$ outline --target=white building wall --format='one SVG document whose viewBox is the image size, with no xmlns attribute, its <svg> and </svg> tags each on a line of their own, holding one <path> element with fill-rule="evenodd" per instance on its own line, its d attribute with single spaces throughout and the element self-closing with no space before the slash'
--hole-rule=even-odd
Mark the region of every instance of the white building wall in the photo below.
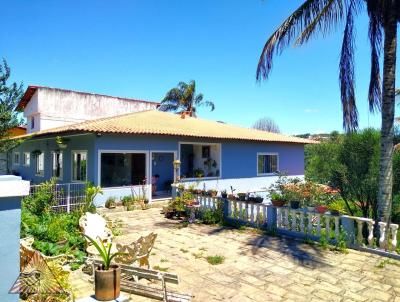
<svg viewBox="0 0 400 302">
<path fill-rule="evenodd" d="M 107 96 L 69 91 L 47 88 L 38 88 L 36 92 L 28 103 L 24 111 L 24 115 L 27 119 L 28 126 L 26 131 L 29 133 L 70 124 L 101 118 L 153 109 L 157 109 L 157 103 L 146 102 Z M 31 119 L 33 115 L 35 118 L 35 127 L 31 130 Z"/>
</svg>

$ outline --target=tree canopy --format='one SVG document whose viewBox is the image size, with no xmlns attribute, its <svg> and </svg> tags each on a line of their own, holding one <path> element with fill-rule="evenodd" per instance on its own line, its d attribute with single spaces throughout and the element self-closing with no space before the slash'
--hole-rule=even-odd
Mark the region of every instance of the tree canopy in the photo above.
<svg viewBox="0 0 400 302">
<path fill-rule="evenodd" d="M 280 133 L 280 129 L 277 123 L 272 119 L 267 117 L 264 117 L 259 119 L 253 124 L 252 128 L 259 130 L 271 132 L 276 133 Z"/>
<path fill-rule="evenodd" d="M 8 81 L 11 75 L 11 70 L 4 58 L 1 64 L 0 62 L 0 139 L 2 142 L 0 145 L 0 152 L 3 152 L 10 148 L 13 144 L 9 139 L 9 130 L 20 125 L 22 121 L 18 116 L 18 113 L 14 110 L 23 94 L 23 83 L 18 84 L 14 82 L 9 84 Z"/>
</svg>

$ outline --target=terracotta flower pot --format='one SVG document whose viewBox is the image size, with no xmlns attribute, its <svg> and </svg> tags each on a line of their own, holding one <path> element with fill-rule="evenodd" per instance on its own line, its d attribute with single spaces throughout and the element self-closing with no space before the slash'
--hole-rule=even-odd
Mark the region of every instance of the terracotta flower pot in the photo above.
<svg viewBox="0 0 400 302">
<path fill-rule="evenodd" d="M 120 294 L 120 280 L 121 270 L 118 265 L 110 265 L 109 270 L 102 270 L 98 267 L 95 271 L 95 298 L 100 301 L 107 301 L 114 300 L 118 298 Z"/>
<path fill-rule="evenodd" d="M 316 206 L 316 211 L 321 214 L 324 214 L 328 209 L 328 207 L 324 205 L 318 205 L 320 206 Z"/>
<path fill-rule="evenodd" d="M 283 207 L 285 205 L 285 201 L 283 200 L 271 200 L 273 206 L 278 207 Z"/>
</svg>

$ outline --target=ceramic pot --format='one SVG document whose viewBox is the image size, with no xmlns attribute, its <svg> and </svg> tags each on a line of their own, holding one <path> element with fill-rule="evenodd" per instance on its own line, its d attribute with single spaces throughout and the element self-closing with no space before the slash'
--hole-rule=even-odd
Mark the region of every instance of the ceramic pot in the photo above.
<svg viewBox="0 0 400 302">
<path fill-rule="evenodd" d="M 328 209 L 328 207 L 324 205 L 320 205 L 316 207 L 316 211 L 321 214 L 325 213 Z"/>
<path fill-rule="evenodd" d="M 102 270 L 98 267 L 95 271 L 95 298 L 100 301 L 107 301 L 114 300 L 118 298 L 120 294 L 120 280 L 121 270 L 118 265 L 110 265 L 109 270 Z"/>
</svg>

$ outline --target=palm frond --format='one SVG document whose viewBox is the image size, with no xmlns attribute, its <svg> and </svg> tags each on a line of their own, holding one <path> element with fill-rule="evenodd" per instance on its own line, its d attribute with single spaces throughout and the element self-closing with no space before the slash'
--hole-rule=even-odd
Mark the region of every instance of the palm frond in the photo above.
<svg viewBox="0 0 400 302">
<path fill-rule="evenodd" d="M 212 112 L 215 108 L 215 104 L 211 101 L 203 101 L 197 105 L 200 106 L 209 107 Z"/>
<path fill-rule="evenodd" d="M 341 92 L 341 99 L 343 110 L 343 127 L 348 131 L 352 131 L 358 128 L 358 114 L 355 97 L 354 86 L 355 75 L 354 74 L 354 41 L 355 37 L 354 30 L 354 11 L 353 6 L 351 3 L 347 14 L 341 53 L 340 64 L 340 74 L 339 76 Z"/>
<path fill-rule="evenodd" d="M 395 92 L 396 96 L 399 95 L 400 95 L 400 89 L 396 89 Z"/>
<path fill-rule="evenodd" d="M 382 21 L 379 14 L 374 13 L 374 7 L 377 1 L 373 0 L 368 0 L 367 5 L 369 17 L 369 38 L 371 46 L 371 69 L 369 89 L 368 95 L 369 107 L 370 111 L 380 110 L 381 106 L 382 98 L 381 82 L 380 73 L 380 66 L 379 59 L 382 47 Z"/>
<path fill-rule="evenodd" d="M 198 93 L 200 94 L 196 95 L 194 102 L 195 105 L 198 105 L 202 102 L 204 97 L 202 93 Z"/>
<path fill-rule="evenodd" d="M 298 35 L 306 30 L 303 37 L 300 36 L 299 41 L 306 41 L 317 29 L 323 31 L 321 32 L 326 33 L 338 23 L 345 18 L 345 14 L 343 12 L 349 0 L 307 0 L 290 16 L 285 20 L 282 24 L 272 35 L 265 44 L 259 59 L 256 75 L 258 82 L 262 78 L 267 79 L 272 67 L 273 58 L 275 53 L 279 54 L 291 43 L 295 40 Z"/>
<path fill-rule="evenodd" d="M 331 0 L 326 3 L 325 7 L 321 11 L 303 31 L 300 35 L 296 40 L 296 44 L 299 45 L 306 43 L 314 33 L 320 33 L 325 34 L 329 32 L 345 17 L 346 13 L 346 1 L 338 0 Z"/>
</svg>

